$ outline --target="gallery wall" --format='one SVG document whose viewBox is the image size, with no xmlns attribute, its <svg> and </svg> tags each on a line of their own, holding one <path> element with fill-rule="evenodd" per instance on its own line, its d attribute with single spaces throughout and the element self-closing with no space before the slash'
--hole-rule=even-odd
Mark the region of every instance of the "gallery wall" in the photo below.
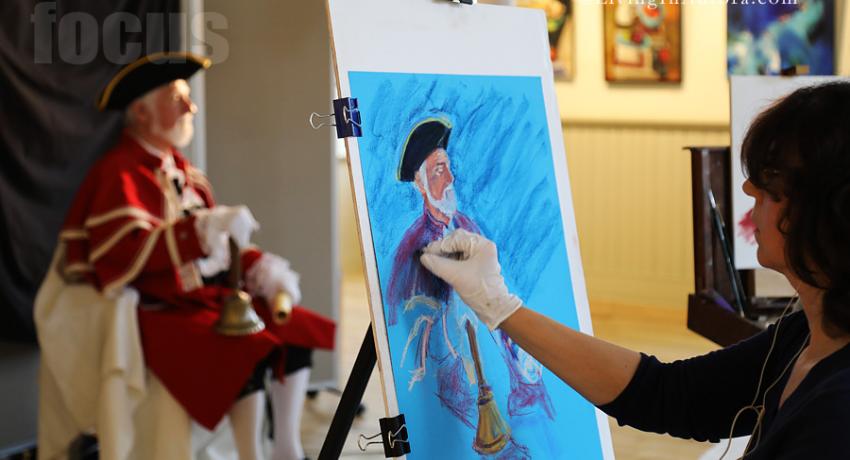
<svg viewBox="0 0 850 460">
<path fill-rule="evenodd" d="M 689 156 L 680 147 L 687 145 L 729 145 L 729 100 L 726 67 L 726 9 L 724 5 L 698 4 L 682 7 L 683 59 L 682 84 L 611 84 L 605 81 L 602 7 L 597 2 L 575 0 L 575 74 L 570 82 L 556 82 L 559 108 L 564 124 L 564 134 L 584 270 L 591 303 L 605 302 L 624 306 L 643 305 L 680 309 L 686 308 L 687 294 L 693 290 L 693 251 Z M 356 281 L 362 270 L 345 163 L 338 162 L 341 257 L 345 274 Z M 850 75 L 850 6 L 839 0 L 837 15 L 837 68 L 841 74 Z"/>
<path fill-rule="evenodd" d="M 714 5 L 687 5 L 682 7 L 683 49 L 683 79 L 680 85 L 650 84 L 609 84 L 604 79 L 602 8 L 591 2 L 576 1 L 575 5 L 576 25 L 576 63 L 574 80 L 556 83 L 560 109 L 564 123 L 565 140 L 588 292 L 592 302 L 606 302 L 625 306 L 644 305 L 685 309 L 688 293 L 693 291 L 693 248 L 689 157 L 680 148 L 686 145 L 729 145 L 729 97 L 725 60 L 726 48 L 726 7 Z M 850 74 L 850 11 L 845 2 L 837 2 L 837 67 L 842 74 Z M 765 286 L 779 290 L 784 280 L 772 278 Z"/>
<path fill-rule="evenodd" d="M 333 146 L 330 132 L 310 130 L 306 123 L 310 112 L 326 110 L 331 98 L 330 42 L 325 25 L 326 17 L 323 2 L 280 2 L 272 0 L 257 0 L 250 9 L 239 3 L 223 0 L 205 0 L 205 10 L 227 19 L 226 27 L 217 32 L 227 41 L 227 56 L 206 72 L 207 112 L 207 170 L 220 204 L 247 204 L 261 225 L 253 240 L 264 249 L 287 258 L 299 273 L 304 305 L 331 317 L 337 317 L 339 272 L 337 253 Z M 336 383 L 336 364 L 330 353 L 318 352 L 312 376 L 314 383 Z"/>
<path fill-rule="evenodd" d="M 592 1 L 574 0 L 576 39 L 575 75 L 571 82 L 559 82 L 556 86 L 561 114 L 566 121 L 593 121 L 609 123 L 679 124 L 727 126 L 729 118 L 729 100 L 726 67 L 726 8 L 724 4 L 688 4 L 682 6 L 683 76 L 681 84 L 609 84 L 605 80 L 602 6 Z M 841 74 L 850 74 L 850 11 L 846 1 L 837 2 L 836 22 L 837 68 Z"/>
</svg>

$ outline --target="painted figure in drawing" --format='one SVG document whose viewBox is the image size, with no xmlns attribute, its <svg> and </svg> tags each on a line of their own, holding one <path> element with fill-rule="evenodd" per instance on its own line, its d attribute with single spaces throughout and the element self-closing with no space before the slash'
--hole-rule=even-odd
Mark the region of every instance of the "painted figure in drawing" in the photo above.
<svg viewBox="0 0 850 460">
<path fill-rule="evenodd" d="M 387 321 L 390 328 L 398 323 L 399 314 L 414 317 L 402 358 L 403 364 L 413 362 L 407 389 L 412 390 L 418 382 L 432 374 L 436 379 L 440 403 L 470 428 L 475 428 L 478 417 L 477 377 L 465 325 L 468 319 L 477 324 L 471 312 L 457 297 L 448 285 L 425 269 L 418 260 L 422 248 L 458 228 L 479 234 L 483 233 L 475 221 L 458 210 L 449 150 L 452 123 L 445 117 L 429 117 L 415 124 L 406 139 L 397 173 L 397 180 L 412 183 L 423 199 L 423 212 L 406 231 L 396 249 L 386 302 L 388 309 Z M 507 415 L 516 416 L 544 413 L 551 419 L 555 417 L 551 401 L 542 380 L 542 367 L 508 338 L 498 332 L 494 339 L 508 368 L 511 381 Z M 502 363 L 489 363 L 494 367 Z"/>
</svg>

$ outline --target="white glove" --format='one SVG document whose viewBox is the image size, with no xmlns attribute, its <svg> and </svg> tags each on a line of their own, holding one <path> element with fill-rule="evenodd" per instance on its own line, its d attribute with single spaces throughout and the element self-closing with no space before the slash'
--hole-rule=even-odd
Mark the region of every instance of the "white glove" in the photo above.
<svg viewBox="0 0 850 460">
<path fill-rule="evenodd" d="M 212 277 L 223 271 L 230 269 L 230 250 L 228 238 L 228 234 L 224 233 L 218 233 L 219 241 L 211 247 L 207 257 L 196 261 L 199 271 L 203 277 Z"/>
<path fill-rule="evenodd" d="M 226 248 L 228 243 L 226 238 L 222 239 L 221 234 L 228 235 L 234 239 L 241 249 L 249 246 L 251 233 L 260 227 L 247 207 L 243 205 L 238 206 L 216 206 L 210 209 L 200 210 L 196 212 L 195 228 L 201 242 L 202 248 L 206 254 L 212 254 L 221 248 L 222 241 Z"/>
<path fill-rule="evenodd" d="M 522 306 L 522 301 L 516 296 L 509 293 L 502 277 L 495 244 L 481 235 L 475 234 L 459 228 L 441 240 L 433 242 L 424 248 L 420 260 L 425 267 L 452 286 L 464 302 L 474 310 L 477 315 L 491 330 L 495 330 L 500 324 Z"/>
<path fill-rule="evenodd" d="M 300 275 L 291 269 L 288 261 L 274 254 L 264 253 L 258 261 L 253 264 L 246 274 L 246 287 L 251 295 L 260 295 L 270 302 L 274 299 L 275 295 L 282 291 L 286 292 L 292 300 L 292 304 L 298 304 L 302 298 L 299 286 Z"/>
</svg>

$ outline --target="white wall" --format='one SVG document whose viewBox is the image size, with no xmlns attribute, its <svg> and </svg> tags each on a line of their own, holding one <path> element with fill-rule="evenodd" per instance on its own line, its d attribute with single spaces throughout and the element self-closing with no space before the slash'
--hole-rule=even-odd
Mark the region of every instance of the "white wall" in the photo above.
<svg viewBox="0 0 850 460">
<path fill-rule="evenodd" d="M 226 0 L 206 0 L 206 11 L 219 13 L 227 19 L 228 29 L 215 31 L 226 39 L 229 50 L 227 59 L 213 66 L 206 74 L 208 172 L 219 202 L 225 204 L 246 203 L 262 225 L 255 239 L 262 248 L 286 257 L 302 276 L 303 303 L 316 311 L 336 317 L 339 303 L 339 267 L 337 251 L 335 186 L 331 137 L 327 131 L 314 131 L 306 124 L 310 112 L 327 110 L 331 100 L 329 41 L 323 1 L 295 1 L 255 0 L 249 3 Z M 335 381 L 336 367 L 328 354 L 318 353 L 313 380 Z"/>
</svg>

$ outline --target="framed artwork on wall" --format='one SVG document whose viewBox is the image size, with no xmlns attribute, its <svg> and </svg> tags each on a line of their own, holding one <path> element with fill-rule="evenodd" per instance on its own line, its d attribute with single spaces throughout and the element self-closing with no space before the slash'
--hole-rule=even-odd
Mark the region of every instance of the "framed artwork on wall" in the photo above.
<svg viewBox="0 0 850 460">
<path fill-rule="evenodd" d="M 610 82 L 681 82 L 682 75 L 681 62 L 681 7 L 677 4 L 648 2 L 644 4 L 620 3 L 609 3 L 603 5 L 606 80 Z"/>
<path fill-rule="evenodd" d="M 573 78 L 575 70 L 575 33 L 573 0 L 517 0 L 515 6 L 541 9 L 545 12 L 550 49 L 550 53 L 555 79 L 567 81 Z"/>
<path fill-rule="evenodd" d="M 727 9 L 727 66 L 729 75 L 780 75 L 783 69 L 798 68 L 797 74 L 820 75 L 833 75 L 835 71 L 835 0 L 799 0 L 794 2 L 780 2 L 755 8 L 747 4 L 728 4 Z"/>
</svg>

